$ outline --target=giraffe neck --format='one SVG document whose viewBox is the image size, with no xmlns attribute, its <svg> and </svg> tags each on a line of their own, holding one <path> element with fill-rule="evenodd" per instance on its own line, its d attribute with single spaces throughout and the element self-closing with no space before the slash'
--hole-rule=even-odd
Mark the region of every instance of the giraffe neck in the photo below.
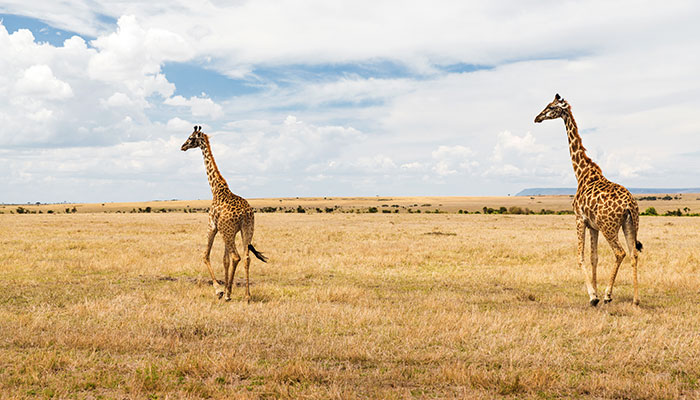
<svg viewBox="0 0 700 400">
<path fill-rule="evenodd" d="M 204 160 L 209 183 L 212 191 L 213 196 L 215 199 L 221 197 L 224 193 L 228 191 L 228 187 L 227 183 L 221 174 L 217 166 L 212 153 L 210 144 L 207 136 L 205 134 L 204 138 L 205 144 L 201 148 Z"/>
<path fill-rule="evenodd" d="M 602 169 L 586 155 L 586 150 L 582 143 L 582 140 L 578 133 L 578 128 L 570 109 L 562 115 L 567 132 L 570 153 L 573 167 L 577 181 L 579 186 L 588 182 L 602 178 Z"/>
</svg>

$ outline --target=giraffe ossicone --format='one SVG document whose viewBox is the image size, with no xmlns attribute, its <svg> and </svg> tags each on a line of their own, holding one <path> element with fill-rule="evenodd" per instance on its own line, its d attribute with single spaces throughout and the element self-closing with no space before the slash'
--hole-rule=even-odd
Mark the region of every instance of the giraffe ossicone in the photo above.
<svg viewBox="0 0 700 400">
<path fill-rule="evenodd" d="M 642 244 L 637 239 L 639 227 L 639 210 L 637 202 L 629 191 L 621 185 L 612 182 L 605 178 L 600 167 L 587 156 L 569 103 L 557 93 L 554 98 L 535 119 L 536 124 L 549 119 L 563 118 L 567 133 L 570 153 L 577 182 L 577 190 L 572 204 L 576 218 L 578 241 L 578 263 L 584 274 L 589 297 L 589 303 L 595 307 L 599 302 L 597 290 L 598 233 L 602 232 L 614 252 L 616 260 L 604 298 L 605 303 L 612 301 L 612 291 L 619 267 L 626 255 L 618 237 L 621 227 L 624 234 L 632 261 L 634 294 L 633 303 L 638 306 L 639 301 L 637 269 L 638 265 L 638 252 L 642 250 Z M 590 231 L 591 261 L 591 276 L 587 273 L 584 259 L 586 230 Z"/>
<path fill-rule="evenodd" d="M 241 259 L 235 244 L 235 237 L 240 231 L 244 250 L 246 281 L 246 300 L 250 303 L 249 277 L 250 251 L 263 262 L 267 262 L 267 258 L 252 245 L 252 240 L 254 229 L 254 211 L 247 201 L 231 192 L 225 180 L 218 169 L 212 153 L 208 136 L 201 131 L 202 127 L 195 125 L 192 133 L 181 147 L 182 152 L 197 147 L 201 149 L 205 164 L 207 175 L 212 192 L 213 198 L 209 213 L 207 247 L 204 253 L 203 260 L 212 278 L 215 294 L 219 298 L 223 297 L 225 289 L 227 302 L 231 299 L 231 291 L 237 266 Z M 215 235 L 221 231 L 225 246 L 223 260 L 225 277 L 223 289 L 219 285 L 210 263 L 210 254 Z M 229 276 L 229 267 L 231 267 L 231 273 Z"/>
</svg>

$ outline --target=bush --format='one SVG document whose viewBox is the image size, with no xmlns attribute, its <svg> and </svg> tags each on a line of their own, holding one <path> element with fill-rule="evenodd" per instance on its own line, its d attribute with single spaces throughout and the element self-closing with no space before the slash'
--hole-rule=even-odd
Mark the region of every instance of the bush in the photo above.
<svg viewBox="0 0 700 400">
<path fill-rule="evenodd" d="M 306 213 L 306 211 L 303 207 L 299 205 L 296 210 L 297 213 Z"/>
<path fill-rule="evenodd" d="M 378 211 L 379 210 L 375 207 L 369 207 L 368 210 L 369 213 L 377 213 Z"/>
<path fill-rule="evenodd" d="M 658 214 L 654 207 L 650 207 L 640 214 L 642 215 L 657 216 Z"/>
</svg>

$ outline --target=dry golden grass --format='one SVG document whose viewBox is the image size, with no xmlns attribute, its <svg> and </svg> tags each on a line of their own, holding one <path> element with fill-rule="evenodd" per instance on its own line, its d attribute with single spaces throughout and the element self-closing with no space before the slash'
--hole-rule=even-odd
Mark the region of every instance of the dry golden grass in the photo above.
<svg viewBox="0 0 700 400">
<path fill-rule="evenodd" d="M 83 398 L 451 398 L 592 398 L 663 399 L 700 397 L 700 291 L 698 218 L 642 217 L 640 239 L 645 246 L 640 265 L 641 308 L 631 305 L 630 263 L 623 263 L 611 304 L 590 309 L 581 274 L 575 263 L 575 238 L 573 216 L 537 216 L 425 214 L 258 214 L 254 244 L 271 258 L 269 264 L 251 261 L 252 303 L 244 303 L 244 287 L 235 287 L 231 303 L 216 299 L 200 259 L 205 240 L 206 214 L 83 214 L 0 215 L 0 398 L 32 397 Z M 604 289 L 613 257 L 606 243 L 601 243 L 600 290 Z M 217 239 L 212 258 L 218 277 L 222 278 L 222 245 Z M 244 277 L 239 268 L 237 283 Z"/>
<path fill-rule="evenodd" d="M 421 210 L 422 212 L 438 210 L 442 212 L 455 213 L 459 210 L 473 213 L 488 207 L 497 209 L 501 207 L 514 207 L 527 208 L 538 214 L 542 209 L 554 211 L 571 211 L 572 196 L 528 196 L 487 197 L 460 197 L 456 196 L 438 197 L 362 197 L 270 198 L 248 199 L 252 206 L 257 208 L 276 207 L 278 211 L 295 209 L 300 206 L 311 212 L 316 209 L 335 208 L 339 212 L 359 210 L 366 211 L 370 207 L 386 210 L 404 212 Z M 15 211 L 20 206 L 34 212 L 44 212 L 65 213 L 65 210 L 75 208 L 77 213 L 129 212 L 150 207 L 154 212 L 159 210 L 178 211 L 196 209 L 200 211 L 210 206 L 212 200 L 178 200 L 129 203 L 56 204 L 0 205 L 0 214 L 8 214 Z M 640 212 L 653 206 L 660 215 L 667 211 L 688 208 L 691 213 L 700 213 L 700 194 L 673 194 L 671 200 L 660 200 L 664 195 L 656 194 L 657 200 L 639 200 Z M 635 195 L 639 199 L 650 195 Z"/>
</svg>

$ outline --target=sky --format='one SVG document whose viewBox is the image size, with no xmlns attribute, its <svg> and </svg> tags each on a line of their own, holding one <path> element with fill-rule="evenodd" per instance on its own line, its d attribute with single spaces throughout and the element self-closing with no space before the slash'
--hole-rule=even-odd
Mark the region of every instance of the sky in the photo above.
<svg viewBox="0 0 700 400">
<path fill-rule="evenodd" d="M 0 203 L 109 202 L 207 198 L 211 197 L 200 150 L 179 151 L 196 124 L 209 136 L 217 164 L 233 192 L 246 197 L 478 195 L 509 195 L 530 187 L 576 187 L 570 156 L 562 120 L 533 123 L 534 118 L 558 92 L 570 102 L 585 146 L 608 178 L 629 187 L 699 187 L 700 177 L 700 4 L 693 1 L 431 1 L 384 1 L 266 0 L 36 1 L 0 0 L 0 115 Z"/>
</svg>

